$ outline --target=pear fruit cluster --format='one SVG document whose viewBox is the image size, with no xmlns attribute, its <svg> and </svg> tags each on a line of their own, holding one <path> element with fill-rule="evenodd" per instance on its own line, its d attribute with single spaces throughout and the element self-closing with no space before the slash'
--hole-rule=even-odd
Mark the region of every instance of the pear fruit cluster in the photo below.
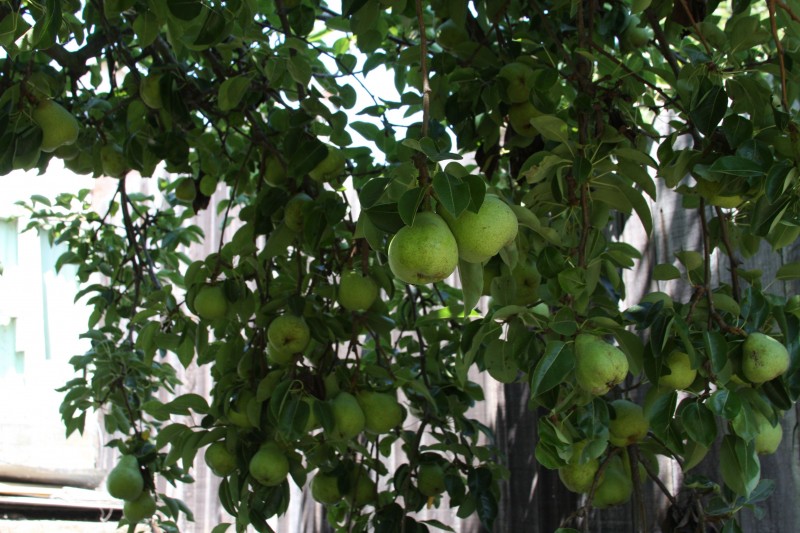
<svg viewBox="0 0 800 533">
<path fill-rule="evenodd" d="M 441 215 L 431 212 L 418 212 L 412 225 L 401 228 L 390 241 L 388 252 L 389 265 L 395 277 L 409 284 L 425 284 L 439 282 L 454 273 L 459 259 L 473 263 L 485 263 L 504 247 L 514 242 L 518 231 L 519 222 L 512 209 L 500 197 L 488 194 L 477 213 L 466 210 L 456 218 L 444 211 Z"/>
<path fill-rule="evenodd" d="M 122 455 L 117 464 L 109 473 L 106 480 L 106 487 L 109 494 L 113 497 L 124 500 L 123 509 L 123 515 L 128 522 L 134 524 L 153 516 L 156 511 L 156 502 L 149 490 L 145 490 L 144 481 L 137 458 L 131 455 Z"/>
<path fill-rule="evenodd" d="M 338 301 L 341 306 L 348 311 L 359 312 L 369 309 L 378 297 L 379 289 L 377 283 L 370 276 L 354 271 L 347 271 L 342 274 L 338 290 Z"/>
</svg>

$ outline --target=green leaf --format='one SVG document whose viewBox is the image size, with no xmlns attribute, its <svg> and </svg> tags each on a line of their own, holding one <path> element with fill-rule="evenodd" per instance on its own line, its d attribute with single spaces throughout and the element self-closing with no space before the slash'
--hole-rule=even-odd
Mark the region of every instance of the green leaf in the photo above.
<svg viewBox="0 0 800 533">
<path fill-rule="evenodd" d="M 459 278 L 462 286 L 464 309 L 464 315 L 467 316 L 477 304 L 482 294 L 484 281 L 483 280 L 483 265 L 459 260 L 458 267 Z"/>
<path fill-rule="evenodd" d="M 681 275 L 680 270 L 673 265 L 669 264 L 657 264 L 653 269 L 652 275 L 652 279 L 658 281 L 663 281 L 676 279 L 680 279 Z"/>
<path fill-rule="evenodd" d="M 398 212 L 403 221 L 406 225 L 411 226 L 416 216 L 418 210 L 424 199 L 427 192 L 427 188 L 418 187 L 405 191 L 398 202 Z"/>
<path fill-rule="evenodd" d="M 714 441 L 717 435 L 717 428 L 715 419 L 713 413 L 706 408 L 703 404 L 697 401 L 690 401 L 682 404 L 678 409 L 677 415 L 680 419 L 681 424 L 684 430 L 691 439 L 708 448 Z"/>
<path fill-rule="evenodd" d="M 515 381 L 519 374 L 519 368 L 514 359 L 514 345 L 510 342 L 499 339 L 495 339 L 487 346 L 484 358 L 486 369 L 493 378 L 502 383 L 511 383 Z"/>
<path fill-rule="evenodd" d="M 756 487 L 760 479 L 760 464 L 752 442 L 748 443 L 736 435 L 729 435 L 723 437 L 720 448 L 720 468 L 723 480 L 727 486 L 740 496 L 748 497 Z"/>
<path fill-rule="evenodd" d="M 800 262 L 793 262 L 782 265 L 775 274 L 776 279 L 781 280 L 791 280 L 800 279 Z"/>
<path fill-rule="evenodd" d="M 292 78 L 298 83 L 304 86 L 307 86 L 311 79 L 312 73 L 312 68 L 305 55 L 298 54 L 289 58 L 287 68 Z"/>
<path fill-rule="evenodd" d="M 461 179 L 469 186 L 470 197 L 469 208 L 473 212 L 477 213 L 483 203 L 486 192 L 486 181 L 481 177 L 476 175 L 468 174 Z"/>
<path fill-rule="evenodd" d="M 567 124 L 562 120 L 556 116 L 552 115 L 541 115 L 530 119 L 531 123 L 546 140 L 556 141 L 566 143 L 569 139 L 569 129 Z"/>
<path fill-rule="evenodd" d="M 202 12 L 202 4 L 200 0 L 167 0 L 166 4 L 171 14 L 178 19 L 186 21 L 190 21 L 197 17 Z"/>
<path fill-rule="evenodd" d="M 192 393 L 179 396 L 164 405 L 164 409 L 165 409 L 172 414 L 185 415 L 189 415 L 193 411 L 199 414 L 206 414 L 209 410 L 208 404 L 202 396 Z"/>
<path fill-rule="evenodd" d="M 62 21 L 61 0 L 46 0 L 43 13 L 36 21 L 34 25 L 32 38 L 31 40 L 34 47 L 42 50 L 47 49 L 55 44 Z"/>
<path fill-rule="evenodd" d="M 440 203 L 447 211 L 455 217 L 458 217 L 469 206 L 471 199 L 470 189 L 469 185 L 461 180 L 443 172 L 439 172 L 433 178 L 433 188 Z"/>
<path fill-rule="evenodd" d="M 225 80 L 220 86 L 218 92 L 218 106 L 221 111 L 229 111 L 237 107 L 248 90 L 251 82 L 247 76 L 241 75 Z"/>
<path fill-rule="evenodd" d="M 575 365 L 575 359 L 574 354 L 570 346 L 561 341 L 549 341 L 545 348 L 544 353 L 537 363 L 531 377 L 531 390 L 530 394 L 533 399 L 563 383 L 566 377 L 573 369 Z"/>
<path fill-rule="evenodd" d="M 723 118 L 728 108 L 728 99 L 724 88 L 717 85 L 711 85 L 707 91 L 701 94 L 696 94 L 689 115 L 692 121 L 701 133 L 705 135 L 710 135 Z"/>
<path fill-rule="evenodd" d="M 742 402 L 739 396 L 726 389 L 722 389 L 714 392 L 709 399 L 706 404 L 715 414 L 729 420 L 733 420 L 739 413 L 742 407 Z"/>
</svg>

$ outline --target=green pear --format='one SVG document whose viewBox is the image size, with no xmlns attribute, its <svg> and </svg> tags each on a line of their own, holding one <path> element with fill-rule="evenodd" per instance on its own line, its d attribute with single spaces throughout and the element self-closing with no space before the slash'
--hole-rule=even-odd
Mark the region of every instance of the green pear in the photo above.
<svg viewBox="0 0 800 533">
<path fill-rule="evenodd" d="M 141 495 L 144 487 L 144 481 L 139 466 L 138 460 L 133 455 L 123 455 L 115 467 L 109 473 L 106 482 L 106 487 L 108 492 L 112 497 L 125 500 L 134 500 Z"/>
<path fill-rule="evenodd" d="M 759 413 L 755 414 L 758 426 L 758 433 L 754 440 L 755 450 L 759 455 L 767 455 L 774 454 L 777 450 L 781 442 L 783 434 L 783 430 L 780 421 L 774 426 L 770 423 L 768 419 Z"/>
<path fill-rule="evenodd" d="M 161 109 L 163 106 L 163 102 L 160 87 L 161 74 L 154 74 L 142 78 L 139 87 L 139 96 L 146 106 L 152 109 Z"/>
<path fill-rule="evenodd" d="M 582 389 L 596 396 L 604 395 L 615 386 L 623 381 L 628 373 L 629 367 L 626 356 L 622 351 L 594 335 L 582 333 L 578 335 L 575 342 L 576 371 L 576 381 Z"/>
<path fill-rule="evenodd" d="M 294 352 L 287 350 L 281 350 L 272 343 L 268 342 L 266 352 L 267 360 L 271 363 L 278 366 L 285 366 L 292 362 L 294 358 Z"/>
<path fill-rule="evenodd" d="M 446 223 L 440 216 L 431 212 L 422 212 L 417 214 L 412 226 L 405 226 L 396 233 L 390 242 L 388 249 L 388 260 L 390 268 L 394 275 L 403 282 L 411 284 L 426 284 L 441 281 L 453 273 L 458 263 L 458 248 L 456 240 Z"/>
<path fill-rule="evenodd" d="M 616 446 L 623 447 L 637 443 L 645 438 L 649 429 L 649 423 L 644 414 L 643 409 L 640 405 L 625 399 L 618 399 L 611 402 L 611 406 L 613 407 L 614 415 L 609 424 L 609 441 Z"/>
<path fill-rule="evenodd" d="M 531 103 L 526 101 L 518 104 L 513 104 L 510 108 L 508 113 L 509 121 L 513 130 L 518 134 L 522 136 L 531 138 L 536 137 L 539 133 L 537 129 L 531 124 L 530 120 L 543 114 Z"/>
<path fill-rule="evenodd" d="M 342 499 L 342 495 L 340 490 L 338 477 L 328 474 L 318 472 L 313 478 L 310 485 L 312 498 L 316 501 L 323 504 L 332 504 L 336 503 Z"/>
<path fill-rule="evenodd" d="M 697 375 L 697 370 L 692 368 L 691 364 L 691 360 L 688 354 L 678 350 L 674 350 L 665 359 L 664 364 L 670 373 L 659 376 L 658 386 L 678 390 L 683 390 L 690 386 L 694 381 Z"/>
<path fill-rule="evenodd" d="M 368 391 L 360 391 L 357 395 L 357 400 L 365 416 L 365 427 L 367 431 L 376 434 L 384 434 L 397 427 L 404 421 L 406 413 L 403 408 L 399 403 L 394 395 L 387 393 Z"/>
<path fill-rule="evenodd" d="M 226 407 L 225 416 L 230 423 L 236 426 L 247 429 L 252 428 L 253 425 L 247 414 L 248 406 L 251 402 L 256 400 L 252 392 L 248 390 L 241 390 L 234 400 Z"/>
<path fill-rule="evenodd" d="M 293 354 L 304 352 L 310 341 L 310 330 L 305 320 L 301 317 L 290 315 L 283 315 L 274 319 L 269 325 L 267 331 L 267 337 L 269 342 L 280 351 Z"/>
<path fill-rule="evenodd" d="M 357 507 L 362 507 L 374 503 L 376 494 L 376 484 L 367 470 L 362 467 L 357 467 L 353 472 L 351 476 L 351 487 L 346 496 L 348 501 L 353 505 Z"/>
<path fill-rule="evenodd" d="M 235 471 L 237 464 L 235 455 L 230 452 L 224 442 L 218 441 L 209 445 L 204 454 L 204 461 L 214 474 L 220 477 L 224 477 L 229 475 Z"/>
<path fill-rule="evenodd" d="M 340 391 L 330 402 L 331 410 L 334 422 L 333 437 L 340 440 L 351 440 L 359 434 L 365 429 L 366 423 L 365 415 L 356 398 L 351 394 L 345 391 Z"/>
<path fill-rule="evenodd" d="M 102 169 L 104 175 L 109 177 L 122 178 L 129 169 L 125 157 L 121 148 L 116 145 L 105 145 L 100 150 L 100 157 Z"/>
<path fill-rule="evenodd" d="M 338 301 L 343 308 L 350 311 L 363 311 L 369 309 L 377 298 L 379 291 L 377 283 L 370 277 L 354 271 L 343 272 L 338 290 Z"/>
<path fill-rule="evenodd" d="M 302 232 L 304 226 L 306 206 L 312 202 L 312 198 L 307 193 L 298 193 L 288 200 L 284 210 L 284 223 L 289 229 L 297 233 Z"/>
<path fill-rule="evenodd" d="M 329 147 L 326 157 L 309 172 L 309 176 L 314 180 L 318 182 L 328 182 L 343 175 L 345 170 L 345 159 L 341 153 L 337 148 Z"/>
<path fill-rule="evenodd" d="M 519 261 L 512 271 L 512 277 L 515 283 L 515 289 L 513 301 L 514 305 L 526 306 L 531 305 L 539 299 L 539 294 L 538 290 L 541 282 L 541 276 L 537 268 L 535 263 L 530 263 Z"/>
<path fill-rule="evenodd" d="M 125 501 L 123 508 L 123 515 L 130 524 L 135 524 L 141 521 L 152 517 L 157 510 L 155 501 L 151 493 L 149 492 L 142 492 L 136 499 Z"/>
<path fill-rule="evenodd" d="M 626 472 L 621 456 L 614 456 L 609 461 L 606 467 L 602 481 L 597 486 L 592 503 L 595 508 L 601 509 L 625 503 L 630 500 L 633 490 L 633 484 L 630 475 Z"/>
<path fill-rule="evenodd" d="M 583 463 L 577 462 L 571 462 L 567 465 L 558 469 L 558 474 L 561 481 L 568 490 L 577 493 L 588 493 L 592 486 L 599 467 L 599 461 L 596 457 Z"/>
<path fill-rule="evenodd" d="M 501 199 L 495 195 L 487 194 L 477 213 L 467 210 L 463 212 L 455 219 L 444 210 L 443 217 L 447 222 L 457 243 L 459 257 L 465 261 L 475 263 L 483 263 L 495 255 L 504 247 L 514 242 L 518 231 L 519 223 L 514 211 Z"/>
<path fill-rule="evenodd" d="M 528 101 L 535 82 L 533 69 L 529 66 L 520 62 L 512 62 L 503 66 L 498 73 L 498 77 L 507 80 L 507 94 L 509 101 L 516 104 Z"/>
<path fill-rule="evenodd" d="M 175 197 L 180 201 L 186 203 L 190 203 L 195 200 L 197 193 L 197 189 L 194 180 L 191 178 L 181 178 L 178 182 L 175 188 Z"/>
<path fill-rule="evenodd" d="M 417 480 L 417 489 L 424 495 L 430 497 L 435 497 L 443 493 L 446 489 L 445 482 L 445 475 L 444 470 L 440 464 L 435 462 L 427 462 L 419 464 Z"/>
<path fill-rule="evenodd" d="M 220 285 L 203 285 L 198 291 L 194 298 L 193 304 L 196 315 L 205 320 L 213 321 L 224 317 L 227 314 L 228 304 L 223 287 Z"/>
<path fill-rule="evenodd" d="M 742 347 L 743 354 L 742 369 L 744 375 L 750 382 L 758 384 L 769 381 L 784 374 L 788 369 L 790 361 L 789 353 L 784 345 L 772 337 L 762 333 L 755 332 L 748 335 Z"/>
<path fill-rule="evenodd" d="M 261 446 L 258 451 L 254 454 L 249 463 L 249 471 L 253 478 L 261 484 L 267 486 L 275 486 L 281 484 L 286 478 L 289 472 L 290 468 L 289 462 L 285 454 L 278 444 L 272 441 L 268 441 Z"/>
<path fill-rule="evenodd" d="M 41 150 L 45 152 L 52 152 L 61 146 L 73 144 L 78 138 L 80 127 L 76 118 L 61 105 L 51 100 L 42 100 L 32 112 L 33 121 L 42 129 L 42 137 Z"/>
<path fill-rule="evenodd" d="M 286 168 L 283 163 L 277 156 L 272 156 L 267 159 L 264 167 L 263 176 L 264 181 L 269 185 L 273 187 L 281 187 L 285 185 L 288 180 L 288 176 Z"/>
</svg>

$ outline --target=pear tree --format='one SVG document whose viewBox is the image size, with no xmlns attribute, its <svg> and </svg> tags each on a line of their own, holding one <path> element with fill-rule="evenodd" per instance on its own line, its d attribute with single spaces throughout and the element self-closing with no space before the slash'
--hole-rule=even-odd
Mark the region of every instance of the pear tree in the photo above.
<svg viewBox="0 0 800 533">
<path fill-rule="evenodd" d="M 784 429 L 800 395 L 800 299 L 790 292 L 800 278 L 800 263 L 792 257 L 799 234 L 800 8 L 791 2 L 639 1 L 580 2 L 452 0 L 231 0 L 15 0 L 0 3 L 0 175 L 67 171 L 93 177 L 114 192 L 101 207 L 92 190 L 59 191 L 24 202 L 31 225 L 65 248 L 57 266 L 74 265 L 81 288 L 77 299 L 92 310 L 83 336 L 89 348 L 69 359 L 76 376 L 63 385 L 61 413 L 67 434 L 83 431 L 87 417 L 100 411 L 109 443 L 123 459 L 108 475 L 107 491 L 127 503 L 122 525 L 148 520 L 163 531 L 177 531 L 193 517 L 190 507 L 157 487 L 191 482 L 206 465 L 219 478 L 218 503 L 230 518 L 217 529 L 266 531 L 291 508 L 293 488 L 306 491 L 336 531 L 420 531 L 454 526 L 424 514 L 432 509 L 494 529 L 521 505 L 502 505 L 511 482 L 521 461 L 537 472 L 533 498 L 547 498 L 544 481 L 564 495 L 555 511 L 562 532 L 601 523 L 608 508 L 629 505 L 638 531 L 664 514 L 695 530 L 739 531 L 748 516 L 797 486 L 778 487 L 766 475 L 770 454 L 797 462 Z M 490 386 L 517 394 L 535 422 L 535 434 L 521 451 L 498 437 L 502 422 L 479 419 Z M 693 236 L 665 254 L 653 253 L 669 218 L 692 220 Z M 674 486 L 658 478 L 662 462 L 682 471 Z M 773 273 L 755 267 L 766 259 L 782 263 Z M 189 382 L 209 382 L 208 390 L 185 390 Z M 669 509 L 647 508 L 648 501 L 669 502 Z"/>
</svg>

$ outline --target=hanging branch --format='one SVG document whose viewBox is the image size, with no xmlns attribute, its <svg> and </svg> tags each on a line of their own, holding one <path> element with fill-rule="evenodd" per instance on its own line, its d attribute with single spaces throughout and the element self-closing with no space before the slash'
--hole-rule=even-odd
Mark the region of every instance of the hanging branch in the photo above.
<svg viewBox="0 0 800 533">
<path fill-rule="evenodd" d="M 721 239 L 726 251 L 729 261 L 731 276 L 731 284 L 733 293 L 733 297 L 738 303 L 740 300 L 740 289 L 738 269 L 740 261 L 735 258 L 734 249 L 731 242 L 727 224 L 728 218 L 719 206 L 715 207 L 717 215 L 720 220 L 720 227 Z"/>
<path fill-rule="evenodd" d="M 784 111 L 790 110 L 787 94 L 787 75 L 783 47 L 778 34 L 776 15 L 776 0 L 768 0 L 767 4 L 768 6 L 771 29 L 778 56 L 781 86 L 781 101 Z"/>
<path fill-rule="evenodd" d="M 428 125 L 430 113 L 430 95 L 431 91 L 429 81 L 429 77 L 427 61 L 427 42 L 426 29 L 424 21 L 422 0 L 416 0 L 416 10 L 418 26 L 420 34 L 420 66 L 422 77 L 422 93 L 423 111 L 421 133 L 422 137 L 427 137 L 429 132 Z M 430 182 L 430 177 L 427 165 L 427 158 L 424 154 L 420 153 L 415 156 L 414 160 L 419 172 L 419 183 L 420 187 L 425 188 Z M 428 200 L 427 194 L 424 200 L 427 206 Z"/>
</svg>

